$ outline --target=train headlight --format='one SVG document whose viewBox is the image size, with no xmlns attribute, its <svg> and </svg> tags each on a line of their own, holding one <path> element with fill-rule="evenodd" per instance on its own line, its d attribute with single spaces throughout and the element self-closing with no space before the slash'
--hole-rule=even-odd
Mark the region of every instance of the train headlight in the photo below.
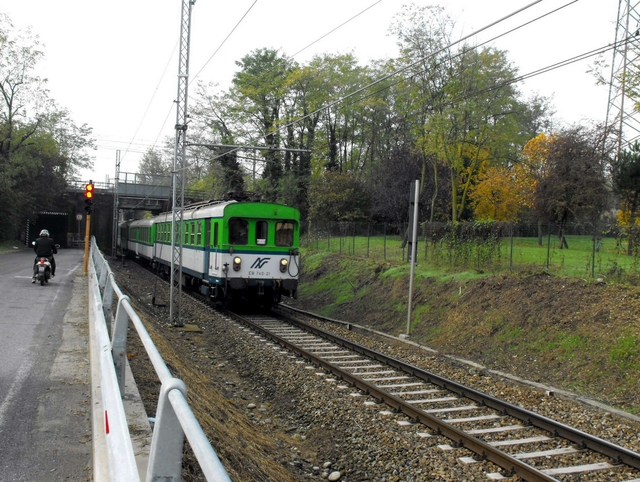
<svg viewBox="0 0 640 482">
<path fill-rule="evenodd" d="M 288 264 L 288 260 L 283 258 L 283 259 L 280 260 L 280 270 L 283 274 L 284 273 L 287 271 Z"/>
<path fill-rule="evenodd" d="M 241 263 L 242 261 L 240 257 L 239 256 L 235 256 L 233 260 L 233 267 L 234 271 L 239 271 L 241 268 Z"/>
</svg>

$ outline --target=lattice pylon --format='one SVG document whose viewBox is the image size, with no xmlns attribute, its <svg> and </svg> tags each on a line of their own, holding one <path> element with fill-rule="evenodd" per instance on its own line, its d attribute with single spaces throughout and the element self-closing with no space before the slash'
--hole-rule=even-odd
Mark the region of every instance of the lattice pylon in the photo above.
<svg viewBox="0 0 640 482">
<path fill-rule="evenodd" d="M 640 116 L 637 105 L 640 99 L 633 99 L 631 85 L 640 80 L 640 12 L 638 8 L 640 2 L 628 0 L 619 0 L 614 53 L 611 68 L 609 99 L 607 111 L 607 126 L 616 134 L 616 151 L 619 152 L 640 138 Z"/>
</svg>

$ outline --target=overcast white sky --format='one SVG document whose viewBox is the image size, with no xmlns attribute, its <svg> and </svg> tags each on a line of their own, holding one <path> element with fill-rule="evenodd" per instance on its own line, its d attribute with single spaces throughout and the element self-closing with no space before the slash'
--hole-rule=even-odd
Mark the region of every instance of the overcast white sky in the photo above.
<svg viewBox="0 0 640 482">
<path fill-rule="evenodd" d="M 178 48 L 182 0 L 0 0 L 0 12 L 6 13 L 18 29 L 30 26 L 44 44 L 45 58 L 39 67 L 39 73 L 48 79 L 51 96 L 61 106 L 69 110 L 76 124 L 87 124 L 93 128 L 97 146 L 94 171 L 83 173 L 83 180 L 104 181 L 115 176 L 116 151 L 121 150 L 121 172 L 135 172 L 143 152 L 155 143 L 161 144 L 166 136 L 174 137 L 175 111 L 173 107 L 177 92 Z M 396 56 L 395 40 L 386 33 L 393 16 L 408 2 L 420 5 L 443 4 L 457 23 L 459 36 L 470 34 L 534 2 L 530 0 L 417 0 L 413 2 L 392 0 L 236 0 L 232 1 L 197 0 L 193 8 L 190 68 L 191 82 L 215 82 L 226 88 L 237 68 L 235 62 L 256 48 L 275 48 L 291 56 L 367 8 L 371 8 L 295 57 L 298 62 L 307 62 L 314 54 L 352 52 L 362 61 Z M 604 46 L 614 41 L 618 3 L 613 0 L 543 0 L 525 11 L 478 34 L 473 40 L 480 43 L 565 5 L 563 9 L 495 41 L 492 45 L 509 52 L 509 58 L 524 74 Z M 585 119 L 605 120 L 609 89 L 595 86 L 594 78 L 587 71 L 591 59 L 528 80 L 521 88 L 525 94 L 533 92 L 552 97 L 559 118 L 571 123 Z M 246 17 L 215 55 L 217 49 L 248 10 Z"/>
</svg>

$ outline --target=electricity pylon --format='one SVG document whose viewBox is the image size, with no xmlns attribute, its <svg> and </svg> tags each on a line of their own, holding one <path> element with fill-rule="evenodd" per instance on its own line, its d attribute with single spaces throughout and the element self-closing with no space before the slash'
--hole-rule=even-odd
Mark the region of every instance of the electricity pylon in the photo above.
<svg viewBox="0 0 640 482">
<path fill-rule="evenodd" d="M 637 113 L 636 102 L 629 96 L 632 92 L 632 83 L 639 81 L 640 35 L 640 26 L 638 5 L 640 2 L 628 0 L 619 0 L 615 43 L 609 88 L 609 101 L 607 111 L 607 124 L 616 134 L 616 153 L 624 150 L 627 146 L 640 138 L 640 117 Z"/>
</svg>

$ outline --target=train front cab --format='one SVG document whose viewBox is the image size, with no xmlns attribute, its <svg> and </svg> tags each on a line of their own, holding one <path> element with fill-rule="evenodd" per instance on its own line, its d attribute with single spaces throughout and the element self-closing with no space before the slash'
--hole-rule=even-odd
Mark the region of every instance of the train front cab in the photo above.
<svg viewBox="0 0 640 482">
<path fill-rule="evenodd" d="M 245 204 L 233 204 L 228 206 L 222 219 L 213 220 L 211 234 L 213 265 L 219 265 L 221 277 L 218 283 L 218 296 L 223 295 L 225 301 L 230 303 L 240 300 L 267 305 L 280 302 L 282 296 L 296 297 L 299 272 L 299 214 L 295 209 L 284 206 L 263 203 L 249 207 Z"/>
</svg>

